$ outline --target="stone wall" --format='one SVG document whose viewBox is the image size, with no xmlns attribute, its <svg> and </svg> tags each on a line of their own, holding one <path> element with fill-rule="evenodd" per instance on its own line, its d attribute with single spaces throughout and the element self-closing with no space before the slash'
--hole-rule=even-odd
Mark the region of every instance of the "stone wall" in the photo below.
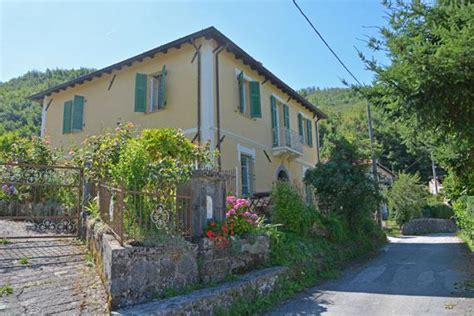
<svg viewBox="0 0 474 316">
<path fill-rule="evenodd" d="M 199 264 L 199 273 L 201 282 L 207 283 L 214 281 L 221 281 L 231 274 L 240 274 L 251 271 L 268 262 L 270 255 L 270 241 L 268 236 L 256 236 L 255 240 L 242 239 L 234 242 L 228 246 L 224 247 L 217 246 L 208 239 L 202 239 L 199 244 L 199 252 L 198 256 Z"/>
<path fill-rule="evenodd" d="M 83 233 L 89 248 L 94 255 L 100 273 L 109 294 L 112 308 L 118 308 L 148 301 L 161 295 L 168 289 L 178 290 L 195 286 L 213 281 L 221 281 L 231 274 L 239 274 L 244 273 L 266 263 L 270 255 L 270 243 L 267 236 L 258 236 L 252 241 L 243 239 L 224 248 L 217 246 L 205 239 L 196 244 L 190 243 L 179 238 L 171 239 L 162 246 L 158 247 L 137 247 L 128 245 L 122 246 L 110 233 L 106 225 L 100 222 L 85 220 Z"/>
<path fill-rule="evenodd" d="M 225 315 L 229 314 L 227 310 L 234 304 L 240 301 L 251 302 L 258 298 L 264 297 L 269 295 L 274 291 L 278 289 L 282 281 L 288 278 L 289 273 L 287 268 L 283 267 L 274 267 L 251 272 L 239 278 L 239 280 L 222 284 L 215 287 L 198 290 L 188 294 L 171 298 L 122 309 L 113 313 L 116 315 L 159 315 L 163 316 L 192 315 L 213 315 L 220 314 Z"/>
<path fill-rule="evenodd" d="M 409 222 L 402 225 L 401 231 L 403 235 L 417 235 L 433 233 L 453 233 L 457 231 L 457 227 L 453 221 L 449 219 L 424 218 L 423 218 L 418 219 L 414 219 Z"/>
</svg>

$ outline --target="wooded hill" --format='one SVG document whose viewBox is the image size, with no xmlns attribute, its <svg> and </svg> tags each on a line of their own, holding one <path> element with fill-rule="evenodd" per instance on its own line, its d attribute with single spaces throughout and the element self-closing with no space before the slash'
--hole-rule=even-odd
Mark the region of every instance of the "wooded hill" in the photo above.
<svg viewBox="0 0 474 316">
<path fill-rule="evenodd" d="M 6 82 L 0 82 L 0 134 L 10 131 L 18 132 L 25 136 L 39 134 L 41 122 L 41 105 L 26 98 L 35 93 L 93 71 L 94 69 L 82 68 L 69 70 L 61 69 L 47 70 L 43 72 L 37 71 L 31 71 L 19 77 L 10 80 Z"/>
</svg>

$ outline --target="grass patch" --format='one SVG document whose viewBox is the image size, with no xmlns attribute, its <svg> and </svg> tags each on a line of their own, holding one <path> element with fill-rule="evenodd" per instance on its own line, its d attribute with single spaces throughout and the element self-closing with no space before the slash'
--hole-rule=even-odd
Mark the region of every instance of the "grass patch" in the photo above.
<svg viewBox="0 0 474 316">
<path fill-rule="evenodd" d="M 6 284 L 6 285 L 0 287 L 0 297 L 1 297 L 13 294 L 14 290 L 12 286 L 10 284 Z"/>
<path fill-rule="evenodd" d="M 11 241 L 5 238 L 1 238 L 3 239 L 0 239 L 0 245 L 6 245 L 11 244 Z"/>
<path fill-rule="evenodd" d="M 392 219 L 388 219 L 386 222 L 386 227 L 383 228 L 383 229 L 387 236 L 395 237 L 399 237 L 403 235 L 400 233 L 400 229 L 396 222 Z"/>
<path fill-rule="evenodd" d="M 474 252 L 474 241 L 472 240 L 461 230 L 457 235 L 458 235 L 458 237 L 462 239 L 465 243 L 465 244 L 471 252 Z"/>
<path fill-rule="evenodd" d="M 19 258 L 19 263 L 23 265 L 27 265 L 29 263 L 29 259 L 27 258 L 21 258 L 20 260 Z"/>
<path fill-rule="evenodd" d="M 91 253 L 87 253 L 85 257 L 85 262 L 86 266 L 90 268 L 94 267 L 95 263 L 93 255 Z"/>
</svg>

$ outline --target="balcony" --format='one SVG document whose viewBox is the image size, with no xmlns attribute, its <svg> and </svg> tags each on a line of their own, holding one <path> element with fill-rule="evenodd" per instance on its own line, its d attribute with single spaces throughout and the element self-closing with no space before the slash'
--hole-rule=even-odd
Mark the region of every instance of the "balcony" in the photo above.
<svg viewBox="0 0 474 316">
<path fill-rule="evenodd" d="M 284 158 L 288 158 L 293 159 L 303 155 L 303 146 L 300 137 L 297 132 L 291 130 L 286 128 L 277 128 L 273 130 L 273 138 L 272 151 L 274 156 L 280 156 Z"/>
</svg>

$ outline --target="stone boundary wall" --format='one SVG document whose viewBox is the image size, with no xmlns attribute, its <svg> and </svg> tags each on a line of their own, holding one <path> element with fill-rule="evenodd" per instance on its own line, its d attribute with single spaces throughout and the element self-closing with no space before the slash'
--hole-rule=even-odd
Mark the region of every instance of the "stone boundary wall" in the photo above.
<svg viewBox="0 0 474 316">
<path fill-rule="evenodd" d="M 112 315 L 161 315 L 165 316 L 190 315 L 214 315 L 218 313 L 225 314 L 225 311 L 235 303 L 241 300 L 250 302 L 259 297 L 266 296 L 278 288 L 278 281 L 289 277 L 288 268 L 282 267 L 274 267 L 251 272 L 242 276 L 236 281 L 225 283 L 215 287 L 198 290 L 191 293 L 159 301 L 150 302 L 142 305 L 129 307 L 113 312 Z"/>
<path fill-rule="evenodd" d="M 453 233 L 457 231 L 457 226 L 452 220 L 448 219 L 424 218 L 420 218 L 418 219 L 414 219 L 409 222 L 402 225 L 401 232 L 404 235 L 417 235 L 433 233 Z"/>
<path fill-rule="evenodd" d="M 268 236 L 258 236 L 252 241 L 242 239 L 226 247 L 220 247 L 205 239 L 198 244 L 193 244 L 178 238 L 172 239 L 163 246 L 159 247 L 139 247 L 127 245 L 123 246 L 108 232 L 108 228 L 103 222 L 91 221 L 86 218 L 84 222 L 82 234 L 98 265 L 99 272 L 108 292 L 112 308 L 119 308 L 149 301 L 164 294 L 166 290 L 178 290 L 205 285 L 206 283 L 225 280 L 230 274 L 241 274 L 252 270 L 267 263 L 270 256 L 270 242 Z"/>
</svg>

